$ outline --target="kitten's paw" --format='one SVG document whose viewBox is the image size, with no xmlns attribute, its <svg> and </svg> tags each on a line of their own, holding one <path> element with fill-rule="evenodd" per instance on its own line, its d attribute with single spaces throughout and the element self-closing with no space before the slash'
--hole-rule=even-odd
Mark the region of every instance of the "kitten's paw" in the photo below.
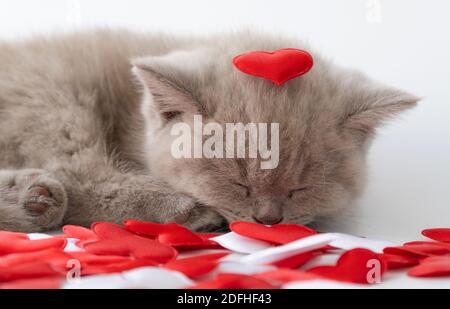
<svg viewBox="0 0 450 309">
<path fill-rule="evenodd" d="M 183 225 L 193 231 L 200 232 L 216 232 L 227 231 L 228 223 L 224 217 L 223 217 L 211 208 L 201 205 L 197 205 L 196 207 L 182 217 L 182 220 L 178 219 L 176 222 Z"/>
<path fill-rule="evenodd" d="M 42 170 L 30 169 L 25 170 L 9 171 L 0 171 L 0 228 L 18 231 L 33 232 L 48 230 L 58 226 L 62 221 L 67 208 L 67 195 L 65 189 L 59 182 L 46 172 Z"/>
<path fill-rule="evenodd" d="M 51 226 L 51 227 L 55 226 L 56 222 L 61 222 L 65 213 L 67 206 L 67 195 L 63 185 L 46 173 L 41 173 L 30 179 L 32 181 L 23 183 L 19 203 L 34 220 L 38 224 L 45 227 Z"/>
</svg>

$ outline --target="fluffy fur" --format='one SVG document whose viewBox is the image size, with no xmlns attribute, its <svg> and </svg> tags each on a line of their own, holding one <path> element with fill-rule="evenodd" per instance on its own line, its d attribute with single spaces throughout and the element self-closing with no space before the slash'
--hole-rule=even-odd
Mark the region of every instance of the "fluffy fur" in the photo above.
<svg viewBox="0 0 450 309">
<path fill-rule="evenodd" d="M 320 218 L 332 217 L 351 205 L 363 188 L 366 153 L 375 130 L 383 121 L 415 105 L 417 98 L 401 91 L 375 83 L 359 73 L 337 67 L 297 40 L 247 32 L 202 38 L 180 38 L 167 36 L 105 30 L 47 38 L 37 38 L 23 42 L 0 44 L 0 229 L 31 232 L 47 230 L 65 224 L 88 225 L 94 221 L 104 220 L 116 222 L 131 218 L 161 222 L 176 221 L 198 230 L 210 230 L 220 226 L 224 220 L 254 220 L 268 224 L 280 222 L 309 223 Z M 177 121 L 192 122 L 194 114 L 202 114 L 205 120 L 221 123 L 280 122 L 280 164 L 275 170 L 260 170 L 258 159 L 174 159 L 170 153 L 170 127 Z M 308 49 L 314 55 L 316 64 L 311 72 L 280 87 L 267 81 L 243 74 L 232 67 L 231 60 L 235 55 L 252 50 L 274 50 L 288 47 Z"/>
</svg>

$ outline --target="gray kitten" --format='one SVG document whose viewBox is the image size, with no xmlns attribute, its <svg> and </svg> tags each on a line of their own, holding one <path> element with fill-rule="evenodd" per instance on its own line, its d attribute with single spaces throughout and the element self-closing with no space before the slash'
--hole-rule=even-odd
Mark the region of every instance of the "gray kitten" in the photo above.
<svg viewBox="0 0 450 309">
<path fill-rule="evenodd" d="M 300 41 L 248 32 L 204 38 L 184 38 L 105 30 L 48 38 L 37 38 L 23 42 L 0 44 L 0 229 L 30 232 L 44 231 L 66 224 L 88 225 L 95 221 L 119 222 L 129 218 L 160 222 L 176 221 L 196 230 L 211 230 L 222 225 L 224 220 L 248 220 L 268 224 L 280 222 L 306 224 L 318 219 L 334 217 L 348 207 L 361 192 L 363 186 L 366 154 L 375 129 L 385 120 L 415 105 L 419 99 L 404 92 L 375 83 L 359 73 L 342 69 L 323 59 Z M 175 159 L 170 152 L 172 137 L 169 131 L 173 124 L 182 121 L 191 124 L 194 114 L 201 114 L 205 120 L 220 123 L 280 123 L 280 160 L 277 169 L 261 170 L 257 159 Z M 261 50 L 269 51 L 288 47 L 310 50 L 316 60 L 311 72 L 280 87 L 268 81 L 244 74 L 233 67 L 231 58 L 246 51 Z"/>
</svg>

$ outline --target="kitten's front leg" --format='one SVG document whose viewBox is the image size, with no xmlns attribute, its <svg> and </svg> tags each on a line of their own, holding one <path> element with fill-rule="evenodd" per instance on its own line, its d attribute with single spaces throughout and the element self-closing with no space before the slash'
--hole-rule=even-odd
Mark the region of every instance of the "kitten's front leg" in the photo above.
<svg viewBox="0 0 450 309">
<path fill-rule="evenodd" d="M 93 222 L 102 221 L 113 222 L 119 224 L 128 219 L 133 219 L 160 223 L 164 223 L 176 221 L 186 216 L 195 205 L 195 201 L 191 198 L 185 195 L 148 183 L 142 186 L 138 181 L 134 180 L 127 184 L 109 182 L 102 185 L 98 185 L 94 188 L 80 191 L 72 187 L 69 191 L 69 209 L 63 223 L 90 226 Z"/>
<path fill-rule="evenodd" d="M 120 223 L 127 219 L 133 219 L 161 223 L 176 222 L 192 230 L 202 232 L 209 232 L 221 230 L 227 223 L 225 219 L 211 208 L 198 204 L 196 200 L 182 193 L 174 191 L 164 183 L 158 181 L 148 175 L 124 174 L 104 167 L 101 169 L 97 168 L 98 174 L 94 175 L 90 173 L 70 172 L 66 169 L 62 178 L 69 197 L 69 208 L 65 220 L 65 224 L 73 224 L 87 226 L 96 221 L 104 221 Z"/>
<path fill-rule="evenodd" d="M 195 207 L 195 200 L 188 196 L 174 191 L 166 185 L 147 175 L 139 175 L 131 173 L 124 173 L 105 167 L 98 167 L 91 170 L 79 169 L 73 170 L 73 164 L 55 172 L 67 190 L 68 198 L 68 210 L 64 220 L 65 224 L 88 226 L 97 221 L 104 221 L 120 223 L 127 219 L 134 219 L 162 223 L 176 221 L 184 216 Z"/>
<path fill-rule="evenodd" d="M 0 170 L 0 230 L 5 230 L 27 232 L 38 232 L 47 231 L 60 226 L 64 223 L 88 226 L 96 221 L 106 221 L 120 223 L 127 219 L 134 219 L 164 223 L 169 222 L 176 222 L 196 231 L 215 231 L 222 228 L 226 223 L 224 219 L 210 208 L 196 204 L 195 200 L 185 195 L 174 191 L 149 176 L 126 174 L 121 174 L 114 171 L 106 174 L 111 176 L 108 180 L 94 177 L 95 174 L 75 173 L 64 169 L 52 174 L 46 171 L 37 169 L 25 169 L 21 170 Z"/>
</svg>

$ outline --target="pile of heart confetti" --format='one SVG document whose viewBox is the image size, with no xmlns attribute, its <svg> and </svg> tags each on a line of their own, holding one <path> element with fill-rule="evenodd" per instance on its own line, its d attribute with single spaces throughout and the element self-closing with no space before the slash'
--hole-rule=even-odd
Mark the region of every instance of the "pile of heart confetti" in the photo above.
<svg viewBox="0 0 450 309">
<path fill-rule="evenodd" d="M 416 241 L 397 246 L 389 242 L 336 233 L 320 233 L 304 226 L 283 224 L 268 226 L 244 222 L 230 223 L 230 233 L 220 235 L 195 233 L 175 223 L 161 224 L 128 220 L 122 225 L 103 222 L 96 223 L 89 229 L 77 226 L 64 226 L 63 235 L 27 234 L 7 232 L 0 232 L 0 289 L 39 288 L 43 289 L 138 288 L 205 289 L 268 289 L 291 288 L 300 282 L 323 280 L 363 286 L 378 282 L 388 272 L 404 268 L 411 277 L 450 277 L 450 229 L 430 229 L 422 232 L 430 241 Z"/>
</svg>

